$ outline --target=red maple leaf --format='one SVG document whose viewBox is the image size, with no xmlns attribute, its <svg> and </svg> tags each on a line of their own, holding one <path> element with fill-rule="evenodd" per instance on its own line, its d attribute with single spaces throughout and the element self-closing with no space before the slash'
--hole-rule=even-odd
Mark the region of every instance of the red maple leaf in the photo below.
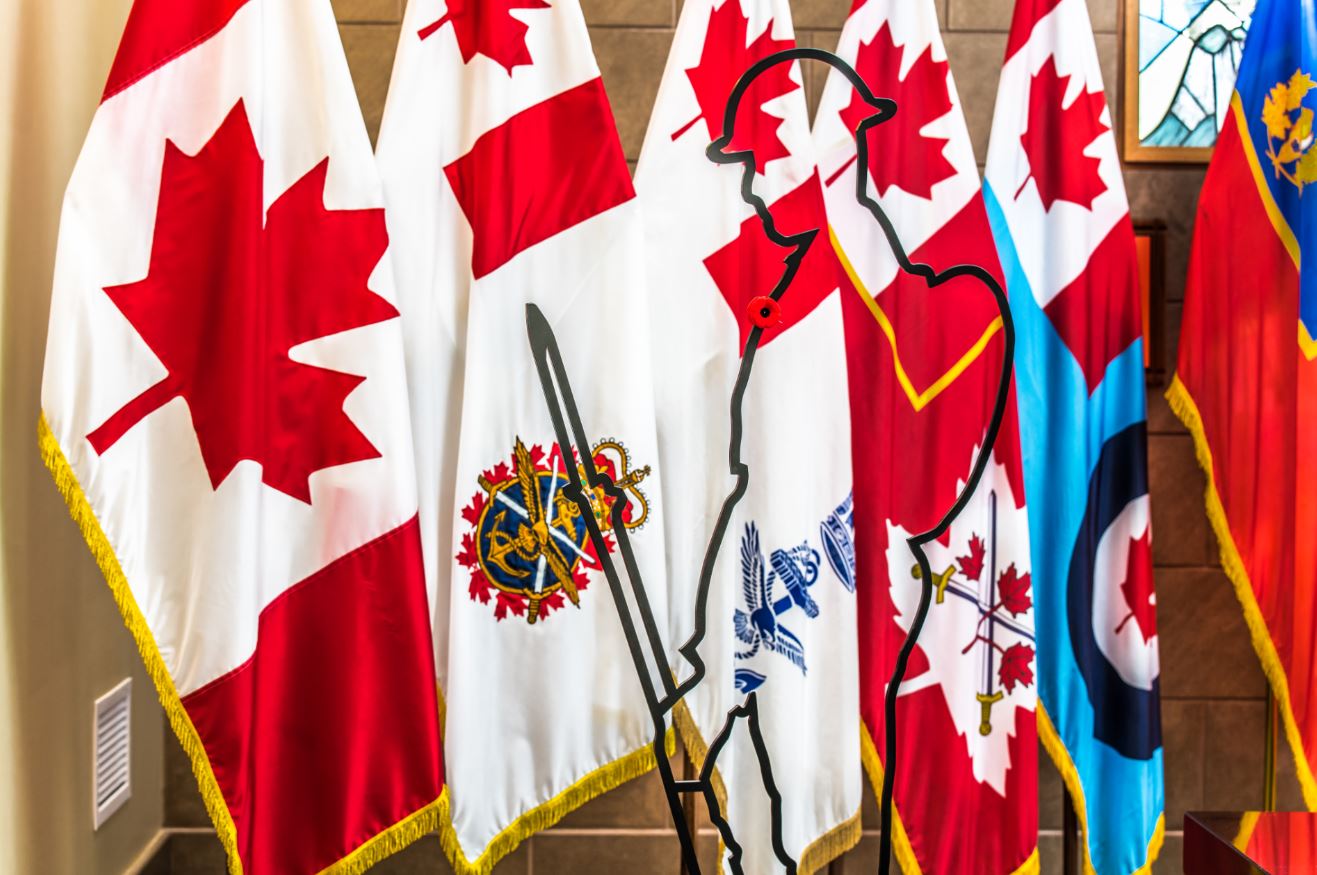
<svg viewBox="0 0 1317 875">
<path fill-rule="evenodd" d="M 502 590 L 497 590 L 495 596 L 496 603 L 494 613 L 496 620 L 500 621 L 506 618 L 510 612 L 514 615 L 519 617 L 525 615 L 527 608 L 527 601 L 524 597 L 507 593 Z"/>
<path fill-rule="evenodd" d="M 309 475 L 321 469 L 380 456 L 376 449 L 343 412 L 344 400 L 365 378 L 294 361 L 288 352 L 298 344 L 398 316 L 392 305 L 369 290 L 366 282 L 388 245 L 382 210 L 326 210 L 322 198 L 329 160 L 325 159 L 264 209 L 263 166 L 243 104 L 240 100 L 209 141 L 192 157 L 167 141 L 148 274 L 141 281 L 105 288 L 106 293 L 159 360 L 169 375 L 120 408 L 87 437 L 97 453 L 103 454 L 142 419 L 176 397 L 186 402 L 212 486 L 216 488 L 242 459 L 258 462 L 265 484 L 309 504 Z"/>
<path fill-rule="evenodd" d="M 490 600 L 492 588 L 484 574 L 477 569 L 472 572 L 469 588 L 469 596 L 483 604 L 488 604 Z"/>
<path fill-rule="evenodd" d="M 1034 650 L 1031 646 L 1020 643 L 1016 643 L 1005 649 L 1002 653 L 998 673 L 998 679 L 1008 693 L 1012 692 L 1017 683 L 1021 684 L 1027 687 L 1032 685 L 1034 677 L 1032 666 L 1034 655 Z"/>
<path fill-rule="evenodd" d="M 1131 611 L 1114 630 L 1118 633 L 1132 617 L 1144 640 L 1149 641 L 1156 632 L 1155 597 L 1152 579 L 1151 532 L 1149 527 L 1141 538 L 1131 540 L 1127 562 L 1125 578 L 1121 585 L 1121 591 Z"/>
<path fill-rule="evenodd" d="M 947 114 L 952 108 L 948 86 L 948 61 L 933 61 L 931 44 L 916 58 L 903 78 L 899 76 L 905 48 L 895 44 L 888 25 L 884 23 L 871 41 L 860 45 L 856 60 L 856 71 L 881 95 L 894 98 L 898 105 L 896 115 L 868 131 L 868 157 L 869 171 L 880 198 L 890 187 L 897 187 L 915 196 L 930 199 L 933 185 L 955 175 L 955 169 L 944 155 L 948 138 L 919 133 L 927 124 Z M 861 122 L 875 113 L 874 107 L 853 90 L 850 104 L 841 111 L 842 122 L 854 132 Z M 830 186 L 849 163 L 827 179 Z"/>
<path fill-rule="evenodd" d="M 1013 562 L 999 575 L 998 584 L 1001 605 L 1014 616 L 1028 611 L 1032 604 L 1030 589 L 1030 573 L 1019 575 Z"/>
<path fill-rule="evenodd" d="M 557 590 L 550 594 L 540 601 L 538 610 L 540 619 L 546 618 L 553 611 L 562 608 L 565 604 L 565 600 L 561 591 Z"/>
<path fill-rule="evenodd" d="M 528 450 L 531 461 L 535 466 L 541 466 L 546 458 L 546 454 L 543 448 L 537 444 L 533 444 Z"/>
<path fill-rule="evenodd" d="M 955 561 L 959 563 L 962 574 L 969 580 L 978 581 L 983 569 L 985 553 L 984 541 L 975 533 L 969 541 L 969 555 L 957 557 Z"/>
<path fill-rule="evenodd" d="M 777 40 L 772 37 L 772 21 L 768 22 L 764 30 L 753 42 L 748 44 L 748 20 L 742 13 L 740 0 L 723 0 L 722 5 L 711 10 L 700 62 L 686 71 L 700 108 L 699 114 L 671 135 L 674 142 L 702 119 L 711 138 L 721 137 L 727 100 L 736 82 L 753 63 L 777 51 L 795 47 L 794 39 Z M 801 87 L 789 77 L 793 65 L 780 64 L 758 77 L 742 97 L 729 147 L 730 151 L 750 150 L 754 153 L 756 169 L 761 173 L 767 162 L 791 154 L 776 133 L 784 121 L 764 111 L 764 104 Z"/>
<path fill-rule="evenodd" d="M 447 9 L 442 17 L 418 31 L 419 38 L 424 40 L 451 22 L 464 63 L 469 64 L 476 54 L 484 55 L 502 66 L 510 76 L 514 66 L 533 64 L 533 60 L 526 45 L 527 24 L 511 15 L 512 10 L 549 8 L 549 3 L 544 0 L 447 0 Z"/>
<path fill-rule="evenodd" d="M 477 569 L 479 562 L 474 539 L 473 532 L 467 532 L 463 534 L 461 541 L 461 548 L 456 558 L 458 562 L 466 568 Z"/>
<path fill-rule="evenodd" d="M 482 474 L 485 480 L 492 484 L 498 484 L 508 479 L 511 475 L 511 469 L 506 462 L 499 462 L 491 469 L 485 470 Z"/>
<path fill-rule="evenodd" d="M 465 520 L 473 525 L 477 524 L 481 513 L 482 513 L 486 503 L 485 494 L 482 492 L 474 495 L 470 503 L 462 510 L 461 515 Z"/>
<path fill-rule="evenodd" d="M 1069 79 L 1058 76 L 1054 57 L 1050 57 L 1033 78 L 1030 86 L 1027 128 L 1020 139 L 1029 163 L 1030 175 L 1025 178 L 1015 196 L 1019 197 L 1030 178 L 1034 179 L 1045 210 L 1049 210 L 1057 200 L 1069 201 L 1091 209 L 1093 200 L 1107 190 L 1099 175 L 1100 159 L 1082 153 L 1109 126 L 1100 119 L 1106 107 L 1104 92 L 1082 90 L 1067 108 L 1062 106 Z"/>
</svg>

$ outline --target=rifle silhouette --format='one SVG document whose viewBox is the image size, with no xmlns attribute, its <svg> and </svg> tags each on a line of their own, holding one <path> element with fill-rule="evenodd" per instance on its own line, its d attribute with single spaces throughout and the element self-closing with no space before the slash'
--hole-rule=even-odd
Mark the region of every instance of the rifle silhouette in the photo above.
<svg viewBox="0 0 1317 875">
<path fill-rule="evenodd" d="M 684 680 L 674 680 L 624 522 L 628 494 L 596 465 L 565 465 L 570 481 L 562 493 L 578 506 L 611 591 L 654 727 L 652 747 L 688 872 L 699 875 L 701 871 L 682 805 L 683 793 L 703 794 L 710 816 L 728 852 L 727 862 L 734 875 L 742 875 L 742 850 L 722 810 L 712 782 L 717 760 L 739 718 L 746 722 L 770 804 L 772 851 L 791 875 L 798 867 L 785 848 L 782 835 L 782 802 L 760 725 L 756 690 L 729 711 L 695 779 L 677 780 L 667 759 L 665 745 L 668 718 L 674 706 L 707 677 L 707 669 L 697 650 L 707 634 L 707 604 L 713 570 L 734 510 L 749 488 L 750 468 L 741 458 L 744 396 L 764 330 L 777 320 L 778 302 L 788 290 L 820 228 L 791 235 L 781 234 L 765 201 L 753 191 L 755 163 L 752 150 L 728 151 L 740 102 L 755 79 L 776 65 L 810 59 L 824 62 L 842 74 L 874 111 L 856 127 L 857 169 L 856 198 L 876 219 L 903 272 L 921 277 L 929 290 L 956 277 L 975 277 L 992 292 L 1002 318 L 1004 342 L 1003 367 L 984 441 L 958 498 L 934 527 L 906 539 L 921 571 L 921 599 L 898 655 L 885 697 L 885 767 L 881 801 L 880 874 L 890 872 L 892 791 L 897 759 L 896 704 L 899 688 L 931 603 L 934 577 L 922 546 L 942 535 L 967 504 L 985 471 L 1007 407 L 1016 335 L 1005 292 L 988 271 L 978 265 L 958 265 L 939 272 L 927 264 L 911 262 L 884 210 L 868 193 L 868 130 L 896 115 L 896 101 L 876 96 L 856 71 L 836 54 L 815 48 L 793 48 L 769 55 L 747 68 L 730 93 L 724 114 L 722 135 L 707 147 L 706 156 L 716 164 L 742 164 L 740 197 L 753 208 L 769 239 L 789 251 L 784 272 L 770 293 L 750 301 L 753 326 L 746 340 L 730 400 L 729 469 L 736 482 L 724 500 L 705 550 L 696 592 L 693 632 L 677 651 L 692 669 Z M 565 457 L 591 458 L 589 443 L 552 328 L 536 304 L 526 304 L 527 335 L 558 444 Z M 625 573 L 625 587 L 586 493 L 586 486 L 609 496 L 612 529 Z"/>
</svg>

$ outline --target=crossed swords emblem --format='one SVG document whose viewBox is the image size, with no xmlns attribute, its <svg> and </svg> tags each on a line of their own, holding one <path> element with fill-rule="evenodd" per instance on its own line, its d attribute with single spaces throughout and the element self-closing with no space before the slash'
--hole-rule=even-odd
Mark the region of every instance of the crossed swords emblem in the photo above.
<svg viewBox="0 0 1317 875">
<path fill-rule="evenodd" d="M 594 568 L 598 564 L 572 537 L 575 519 L 581 513 L 576 504 L 561 494 L 569 479 L 560 469 L 560 458 L 555 454 L 549 472 L 537 470 L 525 443 L 518 436 L 514 446 L 516 479 L 493 483 L 482 475 L 478 479 L 480 487 L 501 507 L 487 536 L 488 547 L 484 558 L 509 577 L 524 577 L 523 573 L 508 563 L 509 555 L 515 555 L 528 564 L 534 563 L 534 581 L 528 597 L 527 623 L 537 623 L 540 601 L 559 587 L 575 607 L 580 607 L 580 597 L 573 575 L 573 566 L 577 560 Z M 617 482 L 623 488 L 633 490 L 651 472 L 647 466 L 624 474 Z M 597 521 L 607 520 L 603 495 L 595 495 L 591 503 Z M 514 484 L 520 488 L 521 503 L 508 494 L 508 487 Z M 547 498 L 542 498 L 540 479 L 547 476 L 549 484 Z M 643 522 L 643 518 L 627 524 L 633 528 Z M 508 520 L 509 512 L 515 517 L 515 524 Z M 621 446 L 611 442 L 606 446 L 615 446 L 620 452 Z"/>
<path fill-rule="evenodd" d="M 990 531 L 989 536 L 989 572 L 985 581 L 979 580 L 974 590 L 957 583 L 952 577 L 956 569 L 954 563 L 939 573 L 934 572 L 935 604 L 942 604 L 948 594 L 972 603 L 976 606 L 982 624 L 987 626 L 987 634 L 977 639 L 980 658 L 981 678 L 980 689 L 976 695 L 981 711 L 979 732 L 983 737 L 992 733 L 991 713 L 993 706 L 1004 698 L 1004 692 L 997 687 L 995 673 L 995 644 L 998 627 L 1032 643 L 1036 639 L 1033 630 L 1009 617 L 1003 617 L 997 607 L 998 558 L 997 553 L 997 495 L 994 489 L 989 494 Z M 922 577 L 920 568 L 917 564 L 912 567 L 912 577 L 918 581 Z"/>
</svg>

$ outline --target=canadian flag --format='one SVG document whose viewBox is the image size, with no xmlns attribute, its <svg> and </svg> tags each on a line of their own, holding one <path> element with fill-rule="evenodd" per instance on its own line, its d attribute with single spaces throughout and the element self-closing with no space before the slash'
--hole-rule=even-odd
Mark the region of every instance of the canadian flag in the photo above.
<svg viewBox="0 0 1317 875">
<path fill-rule="evenodd" d="M 444 804 L 441 755 L 399 315 L 389 266 L 382 194 L 328 0 L 137 0 L 66 195 L 59 242 L 42 397 L 40 449 L 112 589 L 194 770 L 233 873 L 359 872 L 436 825 Z"/>
<path fill-rule="evenodd" d="M 854 287 L 843 299 L 851 396 L 859 607 L 860 676 L 866 767 L 877 791 L 886 770 L 884 699 L 898 649 L 910 626 L 923 582 L 905 538 L 931 528 L 955 502 L 980 451 L 1002 371 L 1003 325 L 990 288 L 970 275 L 929 286 L 921 276 L 904 273 L 874 218 L 855 198 L 858 173 L 890 219 L 911 261 L 939 271 L 964 263 L 979 265 L 1002 281 L 974 158 L 931 0 L 867 0 L 851 10 L 837 52 L 854 66 L 876 94 L 896 100 L 896 116 L 869 131 L 867 167 L 858 164 L 854 129 L 871 112 L 846 79 L 834 73 L 826 83 L 814 127 L 833 243 Z M 896 705 L 898 758 L 894 782 L 894 848 L 905 871 L 1008 873 L 1036 863 L 1037 824 L 1034 635 L 1027 526 L 1014 399 L 978 488 L 945 535 L 927 546 L 936 593 Z"/>
<path fill-rule="evenodd" d="M 775 784 L 782 795 L 783 844 L 802 872 L 815 872 L 858 841 L 861 792 L 848 403 L 839 266 L 822 232 L 806 251 L 796 276 L 780 298 L 781 319 L 761 336 L 743 405 L 742 461 L 749 467 L 748 489 L 736 508 L 711 579 L 707 610 L 708 634 L 698 651 L 709 672 L 676 712 L 678 725 L 697 766 L 733 708 L 755 692 Z M 752 63 L 795 44 L 787 0 L 687 0 L 683 7 L 635 177 L 646 219 L 646 245 L 665 517 L 672 644 L 680 647 L 692 634 L 700 569 L 715 520 L 734 483 L 729 465 L 730 401 L 751 323 L 751 299 L 771 293 L 784 274 L 787 251 L 771 241 L 753 210 L 740 198 L 741 166 L 715 166 L 704 153 L 711 140 L 723 134 L 724 111 L 734 84 Z M 826 222 L 798 64 L 776 65 L 756 80 L 742 100 L 728 149 L 753 151 L 753 189 L 766 203 L 783 235 L 824 229 Z M 769 838 L 769 801 L 749 735 L 739 730 L 715 761 L 729 821 L 742 850 L 745 872 L 781 871 Z M 678 655 L 674 664 L 679 676 L 690 669 Z"/>
<path fill-rule="evenodd" d="M 578 506 L 564 494 L 571 466 L 604 468 L 628 496 L 626 526 L 645 580 L 663 580 L 663 537 L 648 339 L 640 314 L 647 312 L 636 198 L 581 11 L 575 0 L 413 0 L 408 5 L 378 145 L 406 334 L 410 391 L 415 410 L 422 525 L 436 637 L 436 662 L 447 714 L 444 734 L 452 817 L 441 838 L 458 872 L 486 872 L 522 840 L 601 792 L 653 767 L 652 725 L 616 610 Z M 555 332 L 584 426 L 594 439 L 585 458 L 557 445 L 527 338 L 528 303 L 538 305 Z M 612 498 L 592 494 L 593 513 L 606 527 Z M 661 589 L 650 595 L 658 623 L 667 623 Z"/>
</svg>

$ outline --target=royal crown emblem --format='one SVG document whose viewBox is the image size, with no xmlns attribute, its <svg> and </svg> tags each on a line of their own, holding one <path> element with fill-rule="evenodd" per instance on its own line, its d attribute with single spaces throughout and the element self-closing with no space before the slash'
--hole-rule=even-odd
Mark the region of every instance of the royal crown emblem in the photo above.
<svg viewBox="0 0 1317 875">
<path fill-rule="evenodd" d="M 1317 181 L 1317 151 L 1313 150 L 1313 110 L 1302 106 L 1303 99 L 1316 83 L 1306 72 L 1297 69 L 1287 82 L 1277 82 L 1271 89 L 1264 101 L 1261 118 L 1267 129 L 1267 156 L 1276 175 L 1286 179 L 1297 187 L 1300 193 L 1305 185 Z"/>
<path fill-rule="evenodd" d="M 599 569 L 598 556 L 578 506 L 563 491 L 571 481 L 559 447 L 527 446 L 517 437 L 512 457 L 483 472 L 477 479 L 479 488 L 461 514 L 470 527 L 462 536 L 457 561 L 470 572 L 469 596 L 482 604 L 494 604 L 494 617 L 500 621 L 509 615 L 524 616 L 530 625 L 550 615 L 568 601 L 579 607 L 581 594 L 589 585 L 588 569 Z M 643 527 L 649 515 L 649 502 L 639 484 L 651 473 L 648 466 L 633 470 L 629 451 L 617 440 L 606 440 L 594 445 L 591 462 L 628 493 L 628 503 L 623 512 L 623 523 L 629 531 Z M 614 549 L 610 513 L 612 502 L 601 489 L 586 489 L 586 495 L 609 552 Z M 585 480 L 580 460 L 572 458 Z"/>
<path fill-rule="evenodd" d="M 763 685 L 769 677 L 755 667 L 768 669 L 755 659 L 761 652 L 779 655 L 803 674 L 807 672 L 805 642 L 785 624 L 818 619 L 821 607 L 811 591 L 820 578 L 821 553 L 806 540 L 795 546 L 771 550 L 766 560 L 758 527 L 754 522 L 747 522 L 741 540 L 742 607 L 733 610 L 733 630 L 741 646 L 736 651 L 735 687 L 741 692 L 748 694 Z M 820 532 L 828 561 L 845 591 L 855 593 L 853 498 L 849 493 L 845 499 L 820 525 Z"/>
</svg>

